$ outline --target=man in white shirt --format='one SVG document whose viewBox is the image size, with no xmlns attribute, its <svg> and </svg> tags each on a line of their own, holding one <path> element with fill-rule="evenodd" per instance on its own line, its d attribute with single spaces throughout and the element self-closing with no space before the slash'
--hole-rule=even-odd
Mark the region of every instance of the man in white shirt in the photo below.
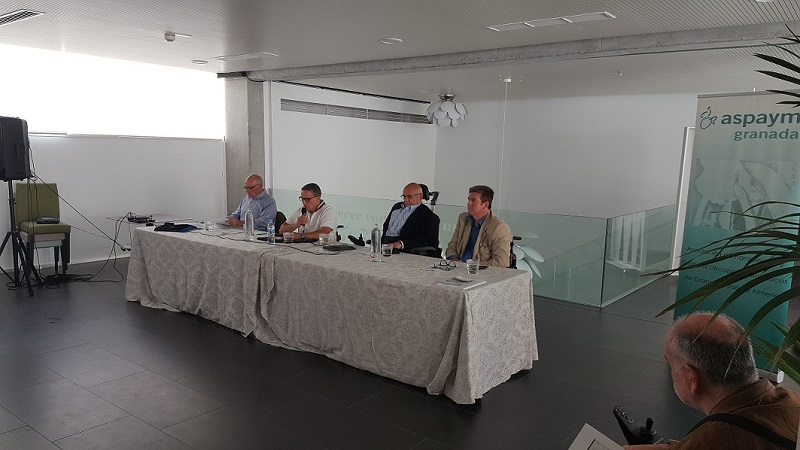
<svg viewBox="0 0 800 450">
<path fill-rule="evenodd" d="M 311 239 L 317 239 L 320 234 L 329 234 L 336 229 L 338 220 L 338 216 L 335 210 L 327 205 L 321 197 L 322 192 L 319 186 L 315 183 L 308 183 L 302 187 L 299 198 L 303 206 L 292 214 L 280 228 L 279 233 L 294 232 L 294 239 L 298 240 Z"/>
</svg>

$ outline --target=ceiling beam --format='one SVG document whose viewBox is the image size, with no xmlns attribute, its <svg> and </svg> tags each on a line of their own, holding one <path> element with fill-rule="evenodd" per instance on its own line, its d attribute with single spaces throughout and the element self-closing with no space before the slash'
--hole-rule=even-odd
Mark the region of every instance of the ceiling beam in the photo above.
<svg viewBox="0 0 800 450">
<path fill-rule="evenodd" d="M 795 22 L 749 25 L 601 38 L 454 53 L 404 58 L 249 71 L 247 75 L 251 80 L 266 81 L 282 81 L 324 78 L 453 69 L 515 63 L 549 62 L 620 56 L 763 46 L 765 42 L 780 43 L 782 38 L 790 35 L 789 29 L 800 32 L 800 20 Z"/>
</svg>

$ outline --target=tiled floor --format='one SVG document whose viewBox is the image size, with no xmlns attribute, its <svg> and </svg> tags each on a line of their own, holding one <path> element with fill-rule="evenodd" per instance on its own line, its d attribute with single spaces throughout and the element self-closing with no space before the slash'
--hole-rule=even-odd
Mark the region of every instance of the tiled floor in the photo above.
<svg viewBox="0 0 800 450">
<path fill-rule="evenodd" d="M 0 290 L 0 449 L 185 448 L 211 449 L 282 448 L 402 449 L 487 448 L 565 449 L 586 421 L 621 443 L 623 439 L 610 410 L 616 403 L 626 406 L 636 417 L 654 416 L 657 430 L 671 437 L 680 437 L 701 417 L 675 398 L 662 352 L 662 341 L 671 318 L 654 315 L 674 299 L 674 278 L 665 278 L 602 310 L 535 298 L 540 359 L 533 367 L 490 391 L 474 405 L 457 405 L 448 399 L 314 355 L 272 347 L 192 315 L 150 309 L 125 301 L 123 282 L 74 282 L 58 288 L 37 288 L 33 298 L 24 290 Z M 71 273 L 92 273 L 100 265 L 72 265 Z M 108 266 L 97 279 L 120 278 Z M 127 272 L 124 259 L 116 264 L 123 274 Z"/>
</svg>

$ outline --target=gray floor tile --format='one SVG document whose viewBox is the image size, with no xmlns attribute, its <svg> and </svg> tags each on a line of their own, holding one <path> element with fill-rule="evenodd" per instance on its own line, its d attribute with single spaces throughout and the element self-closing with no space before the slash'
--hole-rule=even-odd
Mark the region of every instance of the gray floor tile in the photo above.
<svg viewBox="0 0 800 450">
<path fill-rule="evenodd" d="M 37 355 L 36 359 L 43 365 L 81 386 L 87 387 L 146 370 L 144 368 L 99 348 L 92 344 L 86 343 L 71 347 Z"/>
<path fill-rule="evenodd" d="M 453 407 L 449 404 L 437 401 L 401 389 L 389 388 L 352 408 L 361 413 L 398 426 L 424 437 L 456 448 L 470 447 L 475 448 L 489 448 L 491 443 L 508 431 L 511 427 L 501 422 Z"/>
<path fill-rule="evenodd" d="M 111 352 L 129 361 L 161 375 L 174 380 L 209 368 L 220 363 L 215 358 L 188 347 L 163 340 L 151 338 L 147 340 L 133 343 L 114 349 Z"/>
<path fill-rule="evenodd" d="M 223 403 L 199 393 L 153 372 L 145 371 L 94 386 L 89 388 L 89 390 L 111 403 L 128 412 L 158 429 L 163 429 L 223 406 Z"/>
<path fill-rule="evenodd" d="M 4 392 L 23 387 L 58 378 L 61 376 L 42 365 L 30 356 L 17 356 L 12 358 L 0 358 L 0 392 Z"/>
<path fill-rule="evenodd" d="M 49 450 L 58 450 L 58 447 L 52 443 L 47 439 L 29 427 L 23 427 L 15 430 L 0 434 L 0 449 Z"/>
<path fill-rule="evenodd" d="M 2 433 L 19 428 L 24 427 L 25 423 L 4 408 L 0 406 L 0 433 Z"/>
<path fill-rule="evenodd" d="M 125 417 L 129 414 L 81 387 L 63 378 L 60 378 L 9 392 L 0 394 L 0 405 L 50 440 L 58 439 Z"/>
<path fill-rule="evenodd" d="M 39 323 L 39 324 L 22 329 L 10 331 L 0 334 L 0 357 L 16 355 L 33 355 L 77 345 L 86 342 L 81 339 L 55 329 L 47 323 Z"/>
<path fill-rule="evenodd" d="M 66 450 L 104 450 L 112 447 L 116 450 L 138 450 L 142 449 L 179 450 L 192 448 L 185 444 L 132 416 L 123 418 L 68 437 L 55 441 L 59 448 Z"/>
<path fill-rule="evenodd" d="M 214 450 L 223 448 L 250 449 L 259 450 L 264 448 L 267 441 L 270 449 L 285 449 L 289 450 L 300 449 L 319 449 L 324 448 L 305 439 L 289 431 L 274 420 L 277 416 L 272 416 L 269 412 L 263 413 L 239 410 L 228 406 L 186 421 L 164 430 L 167 433 L 196 449 L 205 449 Z"/>
<path fill-rule="evenodd" d="M 58 323 L 57 328 L 74 336 L 105 350 L 110 350 L 135 342 L 147 339 L 149 335 L 147 333 L 107 317 L 85 321 L 66 323 Z"/>
</svg>

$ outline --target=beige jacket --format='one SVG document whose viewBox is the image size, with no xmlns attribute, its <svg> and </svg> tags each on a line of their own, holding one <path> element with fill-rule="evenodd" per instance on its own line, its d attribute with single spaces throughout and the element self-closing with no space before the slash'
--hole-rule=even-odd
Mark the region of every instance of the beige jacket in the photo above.
<svg viewBox="0 0 800 450">
<path fill-rule="evenodd" d="M 512 240 L 512 235 L 509 227 L 505 222 L 490 211 L 479 231 L 475 246 L 474 254 L 480 261 L 482 265 L 501 267 L 509 267 L 510 247 Z M 469 240 L 471 224 L 467 220 L 468 212 L 459 215 L 456 228 L 445 252 L 446 257 L 454 256 L 460 257 Z"/>
</svg>

